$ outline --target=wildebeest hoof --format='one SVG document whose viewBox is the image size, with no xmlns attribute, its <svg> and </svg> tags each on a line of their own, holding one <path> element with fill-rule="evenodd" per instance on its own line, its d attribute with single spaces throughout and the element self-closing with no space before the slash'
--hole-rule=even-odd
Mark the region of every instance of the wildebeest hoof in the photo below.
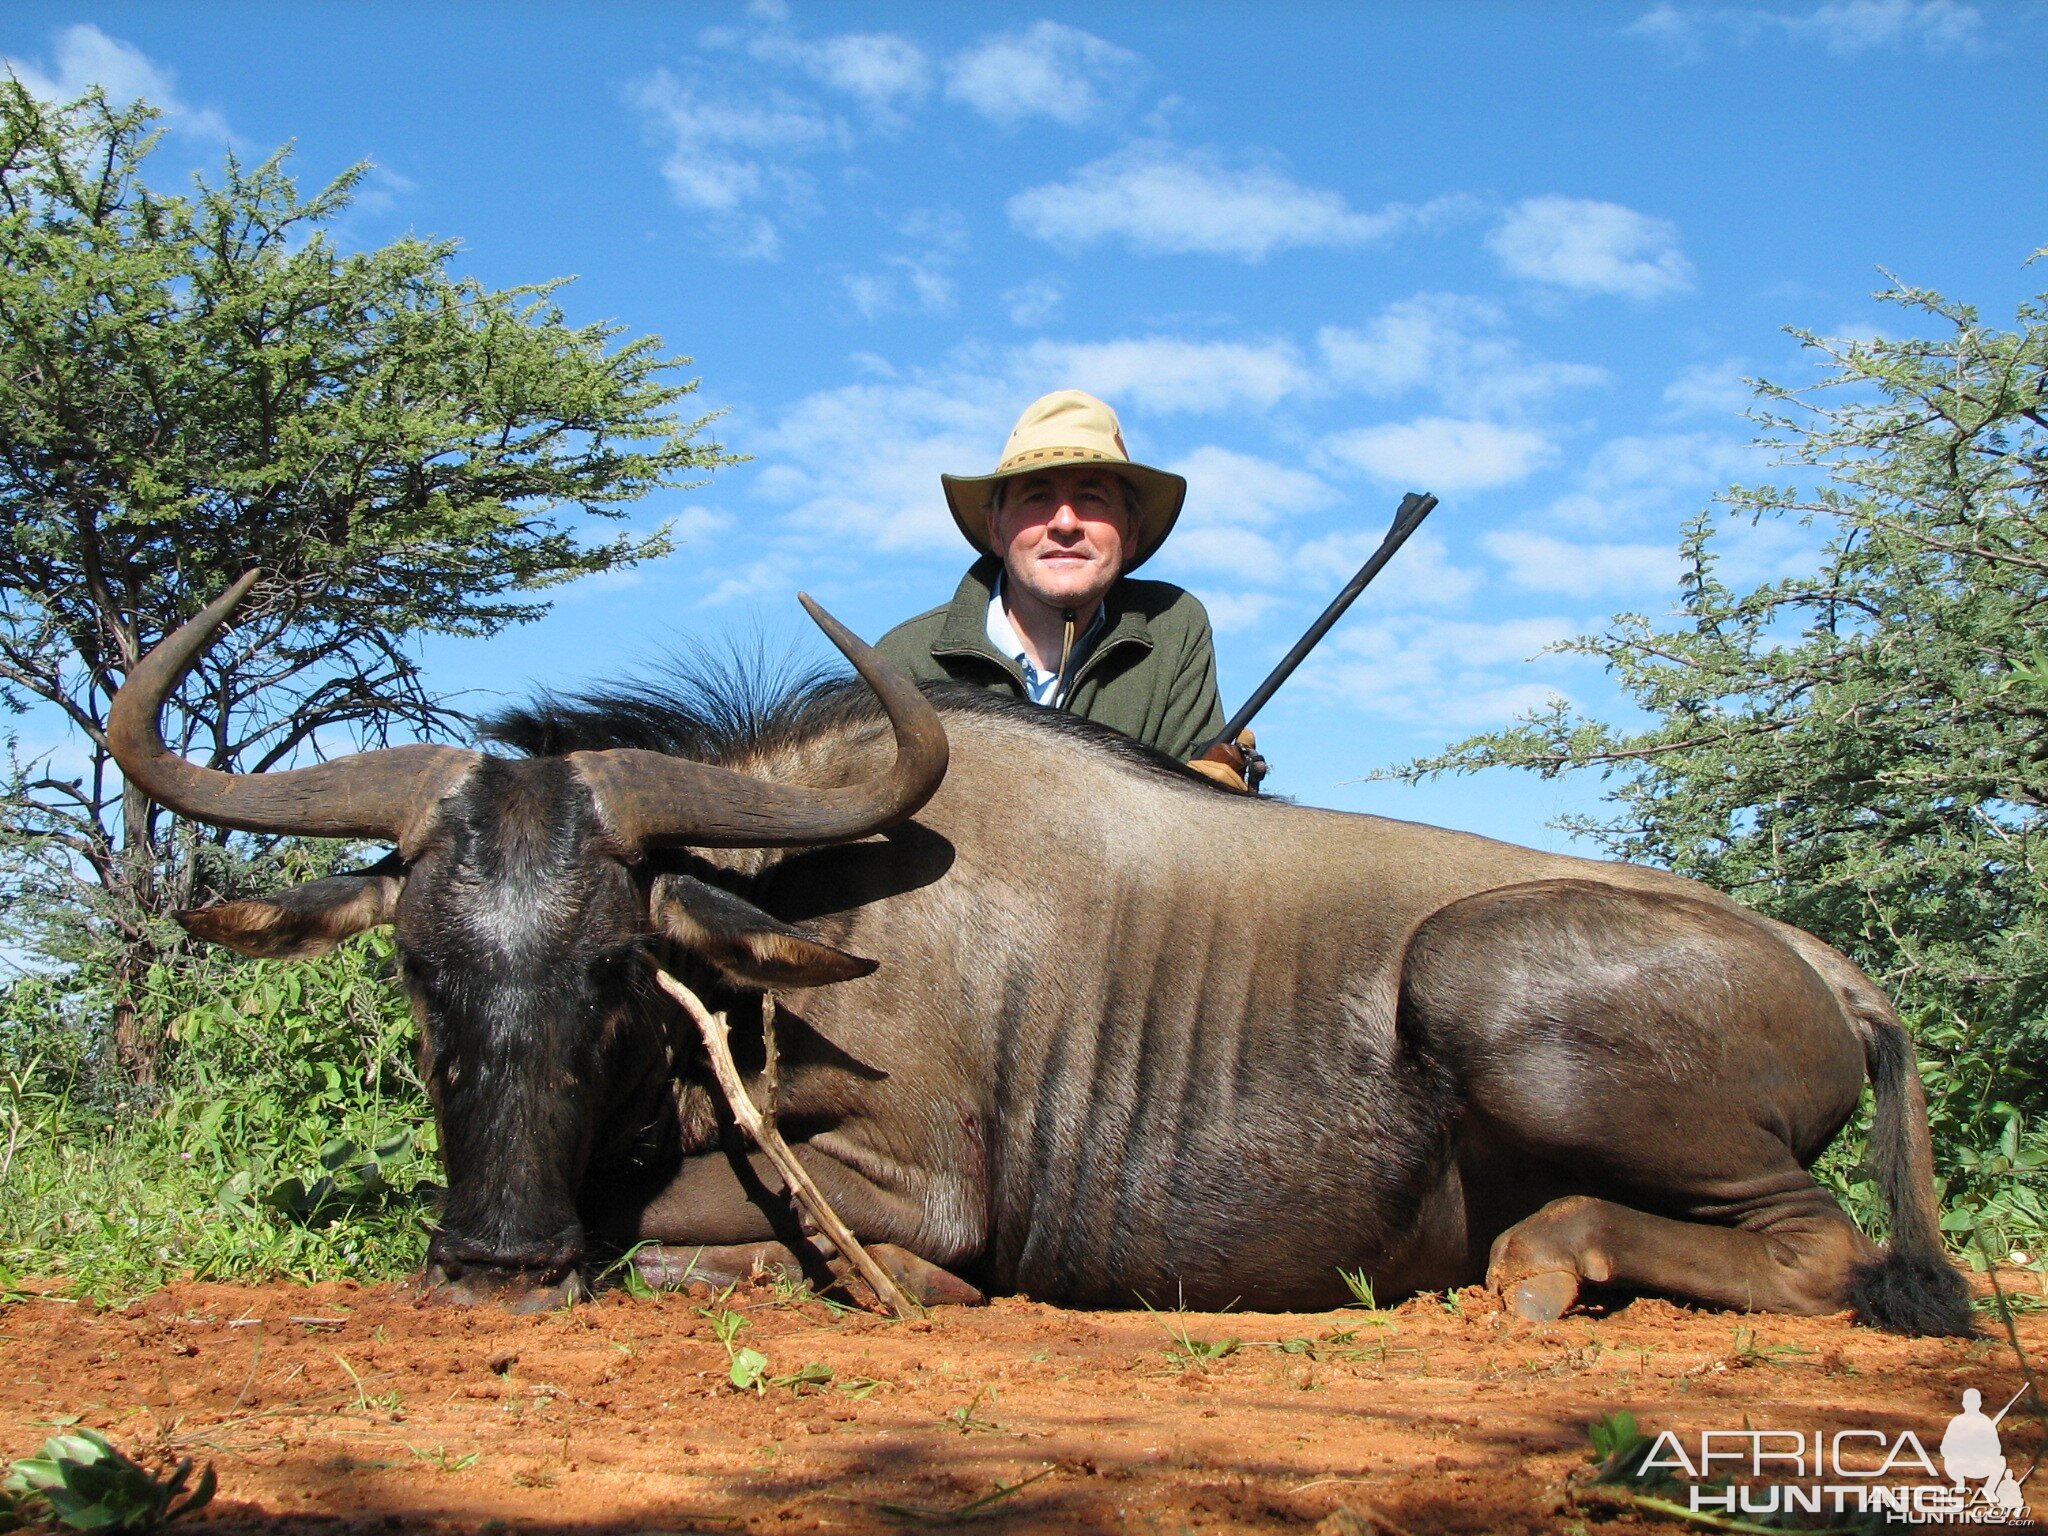
<svg viewBox="0 0 2048 1536">
<path fill-rule="evenodd" d="M 1547 1270 L 1530 1275 L 1515 1283 L 1505 1297 L 1507 1308 L 1512 1315 L 1529 1321 L 1552 1322 L 1562 1317 L 1577 1300 L 1581 1277 L 1569 1270 Z"/>
<path fill-rule="evenodd" d="M 466 1306 L 494 1304 L 516 1314 L 532 1314 L 567 1306 L 587 1294 L 579 1272 L 573 1271 L 552 1281 L 527 1271 L 467 1265 L 447 1266 L 432 1264 L 422 1273 L 417 1282 L 418 1295 L 425 1301 Z"/>
</svg>

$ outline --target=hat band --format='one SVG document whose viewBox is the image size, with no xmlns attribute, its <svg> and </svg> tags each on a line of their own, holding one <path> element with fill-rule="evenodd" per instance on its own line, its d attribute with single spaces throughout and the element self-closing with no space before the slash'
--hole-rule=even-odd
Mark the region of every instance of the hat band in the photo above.
<svg viewBox="0 0 2048 1536">
<path fill-rule="evenodd" d="M 1032 465 L 1058 459 L 1069 463 L 1077 459 L 1088 461 L 1129 465 L 1131 461 L 1103 451 L 1074 446 L 1042 448 L 1024 451 L 1004 459 L 994 472 L 999 475 Z"/>
</svg>

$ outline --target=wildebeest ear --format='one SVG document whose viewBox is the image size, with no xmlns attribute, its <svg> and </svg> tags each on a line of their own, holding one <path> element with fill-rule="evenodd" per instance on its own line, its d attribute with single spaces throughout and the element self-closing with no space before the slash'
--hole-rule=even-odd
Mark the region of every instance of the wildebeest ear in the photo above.
<svg viewBox="0 0 2048 1536">
<path fill-rule="evenodd" d="M 654 922 L 665 936 L 693 951 L 734 981 L 770 989 L 817 986 L 862 977 L 876 970 L 879 963 L 823 944 L 731 893 L 686 875 L 670 874 L 659 882 L 653 902 Z"/>
<path fill-rule="evenodd" d="M 296 959 L 321 955 L 346 938 L 391 921 L 404 881 L 380 865 L 367 872 L 324 878 L 274 896 L 177 912 L 177 920 L 193 935 L 257 958 Z"/>
</svg>

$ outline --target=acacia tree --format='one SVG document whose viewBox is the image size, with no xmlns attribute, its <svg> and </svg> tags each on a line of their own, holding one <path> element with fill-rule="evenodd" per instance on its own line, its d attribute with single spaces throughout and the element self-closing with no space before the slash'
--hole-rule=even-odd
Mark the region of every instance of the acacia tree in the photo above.
<svg viewBox="0 0 2048 1536">
<path fill-rule="evenodd" d="M 2048 296 L 2022 305 L 2014 331 L 1984 326 L 1975 309 L 1900 285 L 1883 295 L 1934 334 L 1923 339 L 1843 341 L 1794 332 L 1824 363 L 1825 376 L 1807 388 L 1759 384 L 1758 420 L 1799 483 L 1734 489 L 1683 533 L 1684 578 L 1673 623 L 1632 614 L 1561 648 L 1601 659 L 1652 723 L 1628 729 L 1583 717 L 1561 704 L 1399 771 L 1408 776 L 1508 765 L 1545 774 L 1590 768 L 1611 777 L 1610 816 L 1571 824 L 1617 855 L 1663 863 L 1843 947 L 1891 990 L 1920 1034 L 1941 1141 L 1951 1172 L 1992 1174 L 2044 1157 L 2029 1121 L 2048 1105 L 2048 894 L 2042 887 L 2048 848 Z M 1721 578 L 1716 538 L 1728 517 L 1806 519 L 1827 534 L 1813 572 L 1738 592 Z"/>
<path fill-rule="evenodd" d="M 230 156 L 219 178 L 172 196 L 143 182 L 156 113 L 92 96 L 47 104 L 12 80 L 0 83 L 0 702 L 62 713 L 79 749 L 15 764 L 6 804 L 14 912 L 84 919 L 109 975 L 118 1053 L 132 1077 L 151 1076 L 157 1047 L 135 1005 L 137 981 L 177 931 L 162 920 L 204 877 L 203 832 L 169 836 L 160 811 L 122 784 L 105 746 L 105 709 L 128 669 L 162 636 L 250 567 L 266 572 L 229 642 L 213 650 L 166 711 L 166 739 L 210 766 L 252 772 L 334 744 L 446 733 L 459 719 L 421 683 L 412 642 L 423 633 L 484 635 L 546 611 L 528 592 L 667 551 L 666 532 L 585 540 L 565 510 L 621 518 L 630 502 L 730 459 L 673 407 L 693 390 L 652 337 L 620 342 L 620 326 L 570 326 L 553 301 L 557 282 L 494 292 L 452 273 L 453 242 L 407 238 L 368 252 L 342 251 L 329 232 L 367 169 L 359 166 L 303 199 L 279 153 L 250 168 Z"/>
</svg>

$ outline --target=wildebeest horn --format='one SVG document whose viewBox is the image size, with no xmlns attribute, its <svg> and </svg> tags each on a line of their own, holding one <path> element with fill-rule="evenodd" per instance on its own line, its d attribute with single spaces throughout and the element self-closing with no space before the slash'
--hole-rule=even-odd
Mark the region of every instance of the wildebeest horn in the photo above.
<svg viewBox="0 0 2048 1536">
<path fill-rule="evenodd" d="M 107 731 L 108 745 L 129 780 L 157 802 L 188 818 L 239 830 L 396 841 L 407 853 L 431 810 L 479 758 L 475 751 L 417 744 L 371 751 L 304 768 L 243 775 L 200 767 L 171 751 L 160 736 L 160 709 L 258 579 L 253 570 L 157 646 L 132 669 L 111 705 Z"/>
<path fill-rule="evenodd" d="M 942 782 L 948 762 L 948 743 L 938 714 L 915 685 L 804 594 L 798 595 L 806 610 L 879 697 L 895 734 L 896 760 L 887 774 L 864 784 L 827 788 L 782 784 L 649 751 L 625 748 L 572 754 L 570 759 L 596 794 L 614 833 L 633 846 L 666 842 L 711 847 L 748 847 L 852 841 L 900 822 L 920 809 Z"/>
</svg>

